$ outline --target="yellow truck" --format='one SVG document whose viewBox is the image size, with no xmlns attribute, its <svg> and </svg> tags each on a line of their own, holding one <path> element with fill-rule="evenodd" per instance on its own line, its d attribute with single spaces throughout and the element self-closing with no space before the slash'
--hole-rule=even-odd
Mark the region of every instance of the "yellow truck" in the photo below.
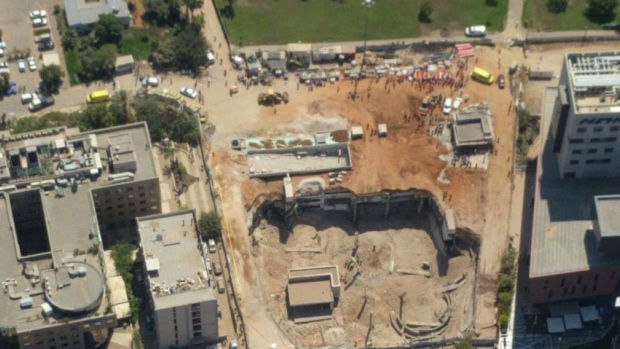
<svg viewBox="0 0 620 349">
<path fill-rule="evenodd" d="M 110 100 L 110 96 L 108 91 L 106 90 L 99 90 L 101 91 L 96 91 L 88 95 L 86 99 L 87 103 L 91 104 L 96 103 L 106 102 Z"/>
<path fill-rule="evenodd" d="M 490 85 L 494 82 L 495 78 L 493 75 L 486 71 L 480 68 L 476 67 L 473 71 L 471 75 L 472 79 L 476 80 L 482 83 L 484 83 Z"/>
</svg>

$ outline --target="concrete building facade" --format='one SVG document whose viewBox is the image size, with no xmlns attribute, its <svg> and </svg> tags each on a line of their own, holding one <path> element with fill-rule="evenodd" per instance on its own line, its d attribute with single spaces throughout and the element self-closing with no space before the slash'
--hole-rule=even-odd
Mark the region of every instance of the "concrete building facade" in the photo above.
<svg viewBox="0 0 620 349">
<path fill-rule="evenodd" d="M 561 178 L 618 177 L 620 173 L 620 52 L 597 52 L 590 53 L 566 54 L 559 81 L 558 94 L 553 110 L 551 133 L 553 140 L 553 152 L 557 155 Z"/>
<path fill-rule="evenodd" d="M 193 345 L 210 345 L 218 342 L 218 306 L 214 289 L 215 281 L 208 272 L 205 260 L 198 246 L 203 246 L 201 238 L 197 230 L 194 209 L 170 213 L 154 215 L 138 218 L 137 222 L 140 234 L 144 270 L 151 297 L 148 304 L 152 308 L 159 348 L 182 347 Z"/>
</svg>

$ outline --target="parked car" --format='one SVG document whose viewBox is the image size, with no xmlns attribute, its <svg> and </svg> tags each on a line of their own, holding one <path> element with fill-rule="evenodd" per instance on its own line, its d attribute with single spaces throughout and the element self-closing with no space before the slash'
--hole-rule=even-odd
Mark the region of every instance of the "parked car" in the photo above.
<svg viewBox="0 0 620 349">
<path fill-rule="evenodd" d="M 182 87 L 180 91 L 181 94 L 185 96 L 193 99 L 197 97 L 197 92 L 194 90 L 190 88 L 184 87 Z"/>
<path fill-rule="evenodd" d="M 47 14 L 45 10 L 37 10 L 30 12 L 30 14 L 29 15 L 32 20 L 39 18 L 43 18 L 47 16 Z"/>
<path fill-rule="evenodd" d="M 476 26 L 471 26 L 466 28 L 465 31 L 465 35 L 469 37 L 484 37 L 486 34 L 486 27 L 483 25 L 474 25 Z"/>
<path fill-rule="evenodd" d="M 5 41 L 0 41 L 0 48 L 4 49 L 4 47 L 5 49 L 7 45 Z"/>
<path fill-rule="evenodd" d="M 142 84 L 145 86 L 150 86 L 154 87 L 158 86 L 159 82 L 157 78 L 155 77 L 144 77 L 142 80 Z"/>
<path fill-rule="evenodd" d="M 19 59 L 21 60 L 18 60 L 18 68 L 19 72 L 25 72 L 26 70 L 26 64 L 24 60 L 23 59 Z"/>
<path fill-rule="evenodd" d="M 236 339 L 234 339 L 230 341 L 229 345 L 229 349 L 238 349 L 238 345 Z"/>
<path fill-rule="evenodd" d="M 39 51 L 45 51 L 54 49 L 54 42 L 52 41 L 46 41 L 42 42 L 39 42 L 37 46 Z"/>
<path fill-rule="evenodd" d="M 46 26 L 48 23 L 47 18 L 36 18 L 32 20 L 32 23 L 33 27 L 39 27 Z"/>
<path fill-rule="evenodd" d="M 0 68 L 8 68 L 8 63 L 4 61 L 0 61 Z"/>
<path fill-rule="evenodd" d="M 37 70 L 37 66 L 35 61 L 33 57 L 28 57 L 27 60 L 29 66 L 29 70 L 31 71 L 35 71 Z"/>
<path fill-rule="evenodd" d="M 445 99 L 443 108 L 443 112 L 444 114 L 448 114 L 451 112 L 452 108 L 452 99 L 448 97 L 448 98 Z"/>
<path fill-rule="evenodd" d="M 452 109 L 455 110 L 459 110 L 460 107 L 463 101 L 463 98 L 459 97 L 456 97 L 452 105 Z"/>
<path fill-rule="evenodd" d="M 501 75 L 498 75 L 498 80 L 497 78 L 499 88 L 502 89 L 506 88 L 505 87 L 505 76 L 503 74 L 499 74 Z"/>
<path fill-rule="evenodd" d="M 38 98 L 36 94 L 31 93 L 21 94 L 21 100 L 22 104 L 27 104 L 31 102 L 33 100 Z"/>
<path fill-rule="evenodd" d="M 3 57 L 5 52 L 5 49 L 1 48 L 0 49 L 0 57 Z"/>
<path fill-rule="evenodd" d="M 226 287 L 224 279 L 221 277 L 217 279 L 217 288 L 219 293 L 225 293 Z"/>
<path fill-rule="evenodd" d="M 217 248 L 217 247 L 216 243 L 214 239 L 209 239 L 208 242 L 209 252 L 214 253 L 216 252 Z"/>
<path fill-rule="evenodd" d="M 214 262 L 213 263 L 213 268 L 215 275 L 221 275 L 222 273 L 222 266 L 220 262 L 216 261 Z"/>
</svg>

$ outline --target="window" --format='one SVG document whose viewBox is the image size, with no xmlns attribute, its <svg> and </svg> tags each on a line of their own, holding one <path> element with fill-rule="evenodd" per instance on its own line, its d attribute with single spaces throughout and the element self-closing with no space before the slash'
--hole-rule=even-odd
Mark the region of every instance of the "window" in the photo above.
<svg viewBox="0 0 620 349">
<path fill-rule="evenodd" d="M 587 128 L 585 127 L 580 127 L 577 129 L 577 133 L 585 133 L 587 130 Z"/>
<path fill-rule="evenodd" d="M 570 139 L 569 142 L 571 144 L 581 144 L 585 142 L 585 140 L 583 139 Z"/>
<path fill-rule="evenodd" d="M 587 285 L 583 285 L 582 292 L 582 294 L 586 293 L 587 289 Z"/>
<path fill-rule="evenodd" d="M 610 131 L 615 132 L 620 130 L 620 126 L 611 126 L 610 129 Z"/>
<path fill-rule="evenodd" d="M 605 148 L 604 151 L 604 153 L 613 153 L 614 149 L 612 148 Z"/>
<path fill-rule="evenodd" d="M 599 127 L 594 127 L 593 131 L 596 133 L 599 133 L 603 131 L 603 127 L 601 126 L 597 126 Z"/>
<path fill-rule="evenodd" d="M 589 160 L 586 160 L 586 164 L 609 164 L 611 161 L 611 159 L 593 159 Z"/>
<path fill-rule="evenodd" d="M 572 165 L 577 165 L 579 164 L 579 160 L 571 160 L 569 164 Z"/>
<path fill-rule="evenodd" d="M 572 154 L 574 155 L 578 154 L 582 154 L 582 150 L 580 149 L 574 149 L 576 150 L 572 150 Z"/>
<path fill-rule="evenodd" d="M 565 284 L 565 278 L 562 278 L 561 281 L 560 285 L 562 288 Z"/>
<path fill-rule="evenodd" d="M 599 149 L 588 149 L 587 153 L 590 154 L 596 154 L 598 150 Z"/>
<path fill-rule="evenodd" d="M 199 325 L 193 325 L 193 331 L 201 331 L 201 326 Z"/>
<path fill-rule="evenodd" d="M 594 284 L 592 290 L 592 292 L 596 292 L 597 290 L 597 284 Z"/>
<path fill-rule="evenodd" d="M 578 276 L 577 280 L 577 284 L 581 284 L 582 280 L 582 276 Z"/>
<path fill-rule="evenodd" d="M 563 297 L 567 295 L 568 290 L 565 286 L 563 289 Z"/>
<path fill-rule="evenodd" d="M 593 138 L 589 141 L 592 143 L 603 143 L 614 142 L 618 139 L 615 137 L 608 137 L 604 138 Z"/>
<path fill-rule="evenodd" d="M 571 296 L 575 294 L 576 288 L 575 286 L 572 286 L 570 294 Z"/>
<path fill-rule="evenodd" d="M 202 336 L 202 332 L 201 331 L 199 332 L 194 332 L 193 335 L 194 338 L 200 337 Z"/>
<path fill-rule="evenodd" d="M 192 323 L 193 325 L 197 325 L 201 324 L 201 319 L 199 318 L 195 318 L 192 321 Z"/>
<path fill-rule="evenodd" d="M 549 290 L 548 294 L 548 298 L 552 298 L 553 296 L 553 290 Z"/>
</svg>

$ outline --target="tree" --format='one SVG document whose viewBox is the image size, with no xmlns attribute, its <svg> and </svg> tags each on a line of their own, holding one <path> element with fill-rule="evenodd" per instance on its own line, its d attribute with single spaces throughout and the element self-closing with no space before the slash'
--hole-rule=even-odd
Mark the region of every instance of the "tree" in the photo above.
<svg viewBox="0 0 620 349">
<path fill-rule="evenodd" d="M 148 125 L 149 130 L 151 137 L 154 141 L 159 141 L 167 137 L 166 124 L 162 118 L 163 108 L 156 98 L 151 96 L 147 97 L 135 98 L 133 104 L 136 119 L 140 121 L 145 121 Z"/>
<path fill-rule="evenodd" d="M 192 16 L 190 14 L 190 13 L 199 8 L 203 6 L 204 2 L 204 0 L 182 0 L 183 3 L 187 10 L 187 18 L 192 20 Z"/>
<path fill-rule="evenodd" d="M 104 14 L 99 16 L 99 19 L 96 23 L 94 29 L 94 35 L 97 39 L 99 45 L 107 44 L 111 44 L 118 45 L 122 39 L 122 35 L 124 28 L 124 26 L 121 20 L 113 14 Z"/>
<path fill-rule="evenodd" d="M 115 70 L 116 61 L 117 53 L 117 47 L 112 44 L 106 44 L 101 47 L 97 52 L 97 63 L 100 65 L 99 74 L 100 77 L 108 77 L 113 75 Z"/>
<path fill-rule="evenodd" d="M 554 13 L 557 14 L 563 12 L 567 9 L 568 4 L 568 0 L 548 0 L 547 4 L 547 8 L 550 13 Z"/>
<path fill-rule="evenodd" d="M 87 47 L 85 50 L 80 52 L 79 55 L 80 64 L 82 68 L 80 75 L 81 80 L 86 81 L 91 81 L 97 76 L 99 68 L 97 65 L 98 64 L 96 51 L 91 47 Z"/>
<path fill-rule="evenodd" d="M 591 22 L 602 24 L 607 23 L 612 21 L 615 17 L 615 10 L 618 5 L 618 0 L 588 0 L 588 6 L 586 10 L 586 15 Z"/>
<path fill-rule="evenodd" d="M 117 53 L 117 47 L 112 44 L 105 44 L 96 51 L 90 47 L 80 52 L 79 56 L 82 69 L 80 76 L 83 81 L 91 81 L 98 78 L 104 78 L 109 77 L 114 73 Z"/>
<path fill-rule="evenodd" d="M 434 10 L 433 6 L 431 1 L 427 0 L 421 4 L 420 10 L 418 16 L 419 21 L 422 23 L 429 23 L 431 22 L 431 18 L 430 18 Z"/>
<path fill-rule="evenodd" d="M 60 66 L 53 64 L 49 65 L 45 65 L 39 70 L 39 74 L 41 79 L 41 85 L 44 92 L 48 94 L 55 94 L 59 92 L 59 89 L 62 83 L 62 78 L 63 74 Z"/>
<path fill-rule="evenodd" d="M 184 142 L 188 143 L 193 146 L 199 145 L 200 137 L 200 131 L 198 127 L 197 122 L 194 117 L 183 111 L 174 117 L 173 123 L 169 126 L 170 131 L 169 135 L 171 139 L 177 142 Z"/>
<path fill-rule="evenodd" d="M 455 343 L 455 349 L 472 349 L 473 347 L 471 337 L 467 337 L 465 338 L 464 338 Z"/>
<path fill-rule="evenodd" d="M 179 0 L 145 0 L 144 3 L 146 10 L 145 17 L 149 20 L 153 21 L 160 25 L 173 25 L 180 21 L 180 4 Z"/>
<path fill-rule="evenodd" d="M 106 104 L 96 104 L 92 105 L 89 105 L 81 111 L 81 125 L 80 129 L 85 130 L 89 130 L 98 129 L 111 126 L 114 126 L 113 118 L 110 117 L 107 108 Z"/>
<path fill-rule="evenodd" d="M 11 86 L 10 81 L 10 77 L 8 73 L 3 73 L 1 74 L 0 75 L 0 99 L 4 98 L 4 97 Z"/>
<path fill-rule="evenodd" d="M 129 107 L 130 101 L 130 94 L 126 90 L 122 90 L 112 97 L 112 101 L 109 108 L 110 114 L 116 119 L 116 124 L 120 125 L 128 123 L 131 119 Z"/>
<path fill-rule="evenodd" d="M 199 28 L 191 25 L 187 25 L 180 29 L 174 37 L 174 43 L 176 63 L 177 66 L 182 69 L 188 69 L 197 72 L 199 67 L 205 65 L 207 60 L 206 53 L 209 47 Z"/>
<path fill-rule="evenodd" d="M 78 34 L 73 30 L 69 29 L 67 29 L 63 34 L 61 39 L 62 45 L 65 51 L 70 51 L 79 47 L 80 42 Z"/>
<path fill-rule="evenodd" d="M 3 112 L 0 121 L 0 130 L 2 130 L 3 131 L 8 129 L 7 116 L 7 114 Z"/>
<path fill-rule="evenodd" d="M 202 212 L 199 218 L 198 226 L 203 239 L 218 239 L 221 235 L 221 222 L 216 212 L 213 211 L 208 213 Z"/>
<path fill-rule="evenodd" d="M 488 6 L 495 7 L 498 5 L 498 0 L 485 0 L 485 4 Z"/>
</svg>

